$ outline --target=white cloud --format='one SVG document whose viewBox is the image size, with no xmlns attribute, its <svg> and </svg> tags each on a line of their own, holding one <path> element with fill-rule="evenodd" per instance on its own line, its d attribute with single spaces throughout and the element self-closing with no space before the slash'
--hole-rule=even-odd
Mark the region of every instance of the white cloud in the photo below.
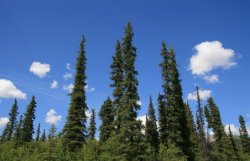
<svg viewBox="0 0 250 161">
<path fill-rule="evenodd" d="M 210 96 L 211 98 L 212 91 L 210 90 L 203 89 L 199 89 L 199 93 L 200 97 L 201 100 L 205 100 L 209 98 Z M 187 99 L 191 101 L 196 101 L 197 100 L 197 96 L 196 91 L 192 93 L 190 93 L 188 94 Z"/>
<path fill-rule="evenodd" d="M 15 85 L 9 80 L 4 79 L 0 79 L 0 97 L 3 98 L 13 98 L 26 99 L 26 93 L 23 93 L 21 90 L 17 89 Z"/>
<path fill-rule="evenodd" d="M 56 111 L 54 109 L 50 109 L 50 110 L 51 111 L 47 112 L 45 121 L 50 124 L 55 124 L 56 125 L 62 118 L 62 116 L 61 115 L 57 115 Z"/>
<path fill-rule="evenodd" d="M 54 89 L 57 88 L 58 88 L 58 82 L 55 80 L 53 80 L 50 86 L 50 88 Z"/>
<path fill-rule="evenodd" d="M 143 123 L 141 124 L 145 126 L 146 124 L 146 115 L 141 116 L 137 117 L 137 120 L 139 120 Z"/>
<path fill-rule="evenodd" d="M 235 126 L 234 124 L 229 124 L 224 127 L 226 133 L 228 134 L 229 132 L 229 128 L 228 130 L 229 126 L 230 125 L 230 128 L 234 136 L 235 135 L 239 135 L 239 127 Z"/>
<path fill-rule="evenodd" d="M 93 88 L 89 88 L 89 86 L 87 84 L 85 87 L 85 91 L 87 92 L 91 92 L 95 91 L 95 88 L 91 87 Z"/>
<path fill-rule="evenodd" d="M 214 74 L 212 75 L 207 75 L 202 78 L 207 81 L 209 83 L 215 83 L 219 82 L 219 79 L 218 75 Z"/>
<path fill-rule="evenodd" d="M 137 103 L 139 106 L 142 106 L 142 102 L 138 100 Z"/>
<path fill-rule="evenodd" d="M 63 90 L 65 90 L 69 92 L 70 93 L 72 93 L 74 86 L 72 83 L 68 85 L 64 85 L 63 88 Z"/>
<path fill-rule="evenodd" d="M 197 51 L 196 52 L 190 59 L 190 63 L 189 68 L 192 72 L 193 75 L 197 75 L 200 76 L 208 82 L 211 83 L 215 83 L 219 82 L 219 78 L 218 75 L 211 75 L 211 72 L 216 69 L 228 69 L 238 64 L 234 61 L 235 55 L 235 54 L 234 50 L 224 48 L 221 42 L 217 41 L 207 41 L 199 44 L 193 48 Z"/>
<path fill-rule="evenodd" d="M 71 65 L 72 64 L 68 63 L 66 65 L 66 69 L 71 70 L 72 70 Z"/>
<path fill-rule="evenodd" d="M 44 64 L 40 62 L 33 62 L 30 67 L 30 72 L 41 78 L 45 77 L 46 76 L 49 71 L 50 73 L 50 65 L 48 64 Z"/>
<path fill-rule="evenodd" d="M 10 120 L 6 117 L 2 117 L 1 119 L 0 117 L 0 127 L 2 127 L 6 125 L 9 121 Z"/>
<path fill-rule="evenodd" d="M 63 76 L 64 80 L 67 80 L 73 77 L 74 76 L 70 73 L 65 73 Z"/>
</svg>

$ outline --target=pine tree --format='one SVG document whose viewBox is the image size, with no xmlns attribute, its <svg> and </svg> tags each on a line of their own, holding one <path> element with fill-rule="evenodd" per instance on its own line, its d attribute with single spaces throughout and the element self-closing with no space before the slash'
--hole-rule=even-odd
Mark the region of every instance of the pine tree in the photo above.
<svg viewBox="0 0 250 161">
<path fill-rule="evenodd" d="M 34 132 L 33 122 L 34 122 L 35 117 L 35 113 L 36 103 L 35 98 L 33 95 L 32 99 L 29 104 L 27 108 L 26 112 L 24 116 L 23 124 L 22 135 L 22 141 L 27 142 L 29 142 L 33 140 L 32 136 Z"/>
<path fill-rule="evenodd" d="M 77 59 L 76 69 L 76 73 L 75 77 L 74 86 L 72 93 L 70 94 L 71 98 L 71 101 L 70 106 L 68 112 L 67 120 L 63 130 L 63 143 L 65 148 L 71 151 L 74 151 L 81 147 L 84 142 L 85 142 L 86 138 L 86 115 L 85 113 L 88 108 L 86 102 L 86 95 L 85 91 L 86 81 L 86 66 L 85 45 L 85 39 L 83 35 L 80 45 L 80 50 L 79 55 Z"/>
<path fill-rule="evenodd" d="M 114 127 L 112 123 L 113 123 L 114 119 L 114 108 L 111 99 L 108 97 L 104 102 L 99 113 L 99 117 L 101 118 L 102 122 L 99 129 L 100 129 L 100 142 L 102 143 L 108 140 L 114 130 Z"/>
<path fill-rule="evenodd" d="M 228 128 L 229 132 L 228 136 L 230 140 L 230 144 L 233 150 L 233 156 L 235 157 L 231 158 L 236 161 L 240 161 L 239 152 L 236 144 L 231 130 L 230 126 L 230 124 Z"/>
<path fill-rule="evenodd" d="M 48 139 L 50 139 L 50 140 L 56 137 L 56 127 L 54 123 L 53 123 L 50 128 L 49 130 Z M 44 133 L 45 133 L 45 132 L 44 131 Z"/>
<path fill-rule="evenodd" d="M 116 48 L 116 52 L 114 56 L 112 57 L 113 61 L 110 67 L 111 67 L 111 78 L 112 82 L 110 86 L 113 88 L 113 92 L 112 94 L 114 98 L 113 105 L 115 108 L 116 115 L 115 126 L 117 130 L 119 130 L 121 122 L 122 109 L 121 103 L 121 99 L 123 95 L 124 90 L 123 83 L 123 60 L 122 49 L 121 45 L 119 41 L 117 41 Z"/>
<path fill-rule="evenodd" d="M 165 100 L 164 102 L 163 98 L 163 95 L 161 95 L 159 94 L 158 98 L 158 102 L 159 124 L 159 132 L 161 145 L 162 143 L 165 146 L 167 146 L 168 141 L 167 140 L 167 128 L 168 130 L 167 123 L 166 108 Z"/>
<path fill-rule="evenodd" d="M 91 110 L 90 123 L 88 131 L 89 132 L 88 135 L 89 140 L 90 139 L 94 139 L 95 137 L 96 129 L 95 114 L 95 110 L 93 109 Z"/>
<path fill-rule="evenodd" d="M 39 123 L 37 128 L 36 135 L 36 139 L 34 140 L 39 141 L 40 137 L 40 123 Z"/>
<path fill-rule="evenodd" d="M 46 139 L 46 133 L 45 128 L 40 139 L 40 141 L 45 141 Z"/>
<path fill-rule="evenodd" d="M 148 110 L 148 115 L 146 120 L 145 135 L 146 142 L 150 144 L 150 145 L 153 149 L 154 153 L 158 153 L 159 151 L 159 144 L 160 146 L 159 139 L 159 134 L 157 130 L 157 126 L 156 122 L 155 111 L 153 105 L 152 98 L 150 95 L 150 100 Z"/>
<path fill-rule="evenodd" d="M 13 139 L 15 141 L 20 141 L 22 138 L 23 124 L 23 115 L 21 115 L 19 121 L 16 125 L 14 130 Z"/>
<path fill-rule="evenodd" d="M 211 97 L 207 100 L 208 104 L 205 108 L 205 115 L 208 123 L 208 127 L 213 129 L 215 139 L 218 141 L 219 141 L 223 138 L 222 137 L 226 135 L 225 131 L 224 130 L 224 125 L 222 124 L 220 112 L 217 105 L 214 102 L 213 98 Z"/>
<path fill-rule="evenodd" d="M 1 141 L 10 141 L 13 136 L 13 132 L 15 127 L 17 123 L 17 118 L 16 118 L 18 114 L 18 110 L 17 101 L 15 98 L 14 103 L 10 111 L 9 116 L 9 121 L 6 126 L 1 137 Z"/>
<path fill-rule="evenodd" d="M 240 139 L 242 148 L 244 152 L 250 154 L 250 141 L 246 125 L 244 117 L 241 115 L 239 116 L 240 130 L 239 128 L 240 135 Z"/>
<path fill-rule="evenodd" d="M 136 49 L 132 44 L 133 38 L 133 33 L 130 21 L 125 29 L 125 34 L 122 45 L 123 57 L 124 64 L 123 65 L 124 76 L 122 84 L 124 91 L 123 95 L 121 99 L 121 110 L 119 110 L 121 123 L 120 124 L 120 128 L 116 137 L 118 137 L 121 143 L 120 150 L 120 155 L 125 156 L 126 160 L 139 160 L 139 159 L 143 153 L 142 147 L 139 145 L 143 142 L 142 138 L 143 136 L 141 132 L 142 127 L 141 122 L 137 120 L 137 112 L 140 108 L 140 105 L 138 104 L 139 98 L 137 91 L 138 81 L 136 77 L 138 73 L 135 69 Z"/>
<path fill-rule="evenodd" d="M 199 87 L 197 86 L 196 88 L 197 102 L 198 103 L 197 108 L 196 116 L 197 122 L 196 120 L 197 125 L 198 137 L 199 146 L 200 150 L 200 155 L 201 153 L 202 158 L 207 158 L 207 149 L 206 145 L 207 145 L 205 132 L 204 125 L 204 116 L 203 109 L 201 103 L 201 101 L 199 93 Z"/>
</svg>

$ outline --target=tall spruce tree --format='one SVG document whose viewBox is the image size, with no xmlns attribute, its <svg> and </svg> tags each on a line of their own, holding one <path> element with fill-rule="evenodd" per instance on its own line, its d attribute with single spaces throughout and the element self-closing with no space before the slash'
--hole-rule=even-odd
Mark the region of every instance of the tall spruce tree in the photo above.
<svg viewBox="0 0 250 161">
<path fill-rule="evenodd" d="M 70 94 L 71 98 L 70 106 L 68 112 L 66 123 L 63 130 L 63 141 L 64 147 L 70 151 L 74 151 L 81 147 L 84 142 L 85 142 L 86 138 L 86 115 L 85 113 L 88 108 L 86 102 L 86 95 L 85 91 L 86 81 L 87 76 L 86 75 L 86 66 L 85 45 L 85 38 L 83 35 L 80 45 L 80 49 L 79 54 L 77 59 L 76 70 L 75 78 L 74 83 L 74 87 L 72 93 Z"/>
<path fill-rule="evenodd" d="M 56 132 L 57 128 L 56 130 L 56 125 L 53 123 L 50 128 L 49 130 L 48 139 L 50 139 L 50 140 L 56 137 Z"/>
<path fill-rule="evenodd" d="M 199 92 L 199 88 L 197 85 L 196 89 L 197 103 L 196 119 L 198 135 L 198 140 L 199 144 L 200 154 L 202 158 L 207 158 L 207 144 L 205 132 L 204 125 L 204 117 L 203 108 L 201 104 L 201 101 Z"/>
<path fill-rule="evenodd" d="M 114 125 L 119 132 L 120 124 L 121 124 L 122 110 L 121 99 L 123 95 L 124 90 L 123 83 L 123 77 L 124 79 L 123 72 L 123 60 L 122 47 L 119 41 L 117 41 L 116 46 L 116 51 L 114 56 L 112 57 L 113 61 L 110 67 L 111 67 L 111 77 L 112 82 L 110 86 L 113 88 L 113 92 L 112 95 L 114 99 L 113 104 L 115 110 L 116 116 L 115 122 Z"/>
<path fill-rule="evenodd" d="M 10 141 L 13 136 L 13 132 L 15 127 L 17 123 L 18 108 L 17 104 L 17 100 L 15 98 L 14 103 L 9 113 L 9 121 L 5 127 L 5 129 L 4 129 L 1 137 L 1 141 Z"/>
<path fill-rule="evenodd" d="M 238 148 L 236 144 L 231 130 L 230 126 L 229 124 L 228 131 L 229 131 L 228 136 L 230 140 L 230 144 L 232 149 L 233 149 L 233 158 L 232 159 L 236 161 L 240 161 L 239 152 Z"/>
<path fill-rule="evenodd" d="M 143 153 L 142 146 L 140 146 L 143 140 L 143 136 L 141 132 L 142 127 L 140 121 L 136 119 L 137 117 L 137 112 L 140 108 L 140 105 L 138 104 L 139 98 L 138 91 L 137 93 L 138 80 L 135 76 L 139 73 L 135 69 L 136 49 L 132 43 L 134 34 L 133 33 L 130 21 L 125 29 L 125 31 L 122 45 L 123 57 L 124 62 L 123 67 L 124 76 L 122 84 L 123 86 L 124 92 L 121 99 L 121 103 L 120 118 L 121 122 L 117 137 L 119 137 L 121 144 L 119 151 L 121 156 L 123 156 L 127 160 L 140 160 Z"/>
<path fill-rule="evenodd" d="M 33 123 L 35 119 L 36 104 L 35 97 L 33 96 L 29 104 L 25 113 L 23 122 L 22 137 L 22 141 L 25 142 L 29 142 L 33 140 L 32 136 L 33 136 L 34 131 L 34 127 Z"/>
<path fill-rule="evenodd" d="M 152 98 L 150 95 L 150 98 L 148 110 L 148 114 L 146 118 L 148 119 L 146 119 L 145 136 L 146 142 L 149 143 L 152 148 L 154 153 L 158 153 L 159 151 L 160 142 L 159 141 L 159 134 L 157 128 L 155 113 L 155 111 L 153 105 Z"/>
<path fill-rule="evenodd" d="M 111 99 L 108 97 L 104 102 L 99 113 L 99 117 L 101 118 L 102 122 L 99 129 L 100 131 L 100 142 L 102 143 L 108 140 L 114 130 L 113 122 L 114 120 L 114 108 Z"/>
<path fill-rule="evenodd" d="M 34 140 L 39 141 L 40 137 L 40 123 L 39 123 L 37 128 L 36 135 L 36 139 Z"/>
<path fill-rule="evenodd" d="M 95 137 L 96 129 L 95 114 L 95 109 L 92 109 L 91 111 L 90 122 L 88 130 L 88 138 L 90 139 L 94 139 Z"/>
<path fill-rule="evenodd" d="M 250 154 L 250 140 L 246 125 L 244 117 L 241 115 L 239 116 L 240 130 L 239 128 L 240 135 L 240 139 L 242 148 L 244 152 Z"/>
<path fill-rule="evenodd" d="M 163 95 L 159 94 L 158 99 L 158 105 L 159 121 L 159 127 L 160 143 L 163 144 L 165 146 L 167 146 L 168 141 L 167 140 L 167 129 L 168 129 L 167 125 L 166 106 L 165 102 L 163 98 Z"/>
</svg>

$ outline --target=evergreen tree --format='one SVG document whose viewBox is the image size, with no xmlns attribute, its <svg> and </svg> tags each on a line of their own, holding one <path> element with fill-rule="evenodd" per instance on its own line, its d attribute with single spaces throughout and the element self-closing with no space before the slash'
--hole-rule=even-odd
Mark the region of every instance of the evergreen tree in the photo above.
<svg viewBox="0 0 250 161">
<path fill-rule="evenodd" d="M 95 114 L 95 110 L 93 109 L 91 110 L 90 123 L 88 131 L 88 138 L 90 139 L 94 139 L 95 137 L 96 129 Z"/>
<path fill-rule="evenodd" d="M 22 141 L 27 142 L 29 142 L 33 140 L 32 136 L 34 132 L 33 122 L 34 122 L 35 117 L 35 113 L 36 103 L 35 98 L 33 95 L 32 99 L 29 104 L 27 108 L 26 112 L 24 116 L 23 124 L 22 135 Z"/>
<path fill-rule="evenodd" d="M 19 121 L 16 125 L 14 131 L 14 133 L 13 136 L 14 134 L 13 139 L 15 141 L 20 141 L 22 138 L 23 122 L 23 115 L 21 115 Z"/>
<path fill-rule="evenodd" d="M 36 135 L 36 139 L 34 140 L 39 141 L 40 137 L 40 123 L 39 123 L 37 128 Z"/>
<path fill-rule="evenodd" d="M 198 103 L 197 108 L 196 116 L 197 122 L 196 120 L 197 126 L 198 136 L 198 140 L 199 144 L 200 154 L 202 157 L 203 158 L 207 158 L 207 148 L 206 144 L 207 145 L 205 132 L 204 125 L 204 116 L 203 109 L 201 103 L 201 101 L 199 93 L 199 87 L 197 86 L 196 88 L 197 102 Z"/>
<path fill-rule="evenodd" d="M 113 92 L 112 94 L 114 98 L 113 105 L 115 107 L 116 117 L 117 115 L 115 122 L 115 127 L 119 130 L 121 122 L 122 109 L 121 100 L 124 91 L 123 82 L 123 60 L 122 49 L 121 45 L 119 41 L 117 41 L 116 48 L 116 52 L 114 56 L 112 57 L 113 61 L 110 67 L 111 67 L 111 78 L 112 82 L 110 86 L 113 88 Z"/>
<path fill-rule="evenodd" d="M 230 126 L 229 124 L 228 131 L 229 129 L 229 133 L 228 136 L 229 134 L 230 144 L 233 150 L 233 156 L 235 157 L 231 158 L 236 161 L 240 161 L 239 152 L 236 144 L 231 130 Z"/>
<path fill-rule="evenodd" d="M 160 146 L 159 139 L 159 134 L 157 130 L 157 126 L 156 121 L 155 112 L 152 101 L 152 97 L 150 95 L 150 100 L 148 110 L 148 117 L 147 115 L 146 119 L 145 136 L 146 142 L 150 144 L 150 145 L 153 149 L 154 154 L 159 152 L 159 144 Z"/>
<path fill-rule="evenodd" d="M 242 148 L 244 152 L 250 154 L 250 141 L 246 125 L 245 120 L 242 115 L 239 116 L 240 130 L 239 128 L 240 135 L 240 139 Z"/>
<path fill-rule="evenodd" d="M 220 112 L 212 97 L 211 96 L 208 100 L 208 104 L 205 108 L 205 115 L 207 119 L 208 125 L 208 127 L 213 129 L 215 139 L 218 141 L 219 141 L 223 138 L 222 137 L 226 135 L 225 131 L 224 130 L 224 125 L 222 124 Z"/>
<path fill-rule="evenodd" d="M 85 45 L 85 39 L 83 35 L 80 45 L 80 50 L 79 55 L 77 59 L 76 69 L 76 73 L 75 77 L 74 86 L 72 93 L 70 94 L 71 98 L 71 101 L 65 126 L 64 125 L 63 134 L 63 140 L 64 148 L 65 146 L 68 150 L 73 151 L 77 150 L 78 148 L 82 146 L 86 139 L 86 115 L 85 113 L 88 108 L 86 102 L 86 95 L 85 91 L 86 81 L 87 76 L 86 75 L 86 66 Z"/>
<path fill-rule="evenodd" d="M 56 127 L 54 123 L 53 123 L 50 128 L 49 131 L 48 139 L 50 139 L 50 140 L 56 137 Z M 45 131 L 44 132 L 45 134 Z"/>
<path fill-rule="evenodd" d="M 99 129 L 100 129 L 100 141 L 101 143 L 107 141 L 111 135 L 111 134 L 114 130 L 114 127 L 112 123 L 113 123 L 114 119 L 114 110 L 111 99 L 108 97 L 104 102 L 99 113 L 99 117 L 101 118 L 102 122 Z"/>
<path fill-rule="evenodd" d="M 45 128 L 40 139 L 41 141 L 45 141 L 46 139 L 46 133 Z"/>
<path fill-rule="evenodd" d="M 15 98 L 14 103 L 9 113 L 9 121 L 5 127 L 5 130 L 4 128 L 3 133 L 1 137 L 1 141 L 10 141 L 13 136 L 13 132 L 15 127 L 17 123 L 17 118 L 16 118 L 18 114 L 18 110 L 17 101 Z"/>
<path fill-rule="evenodd" d="M 167 124 L 166 109 L 165 103 L 163 99 L 163 95 L 160 95 L 159 93 L 158 100 L 158 109 L 159 113 L 158 111 L 159 115 L 159 128 L 160 142 L 165 146 L 167 146 Z"/>
<path fill-rule="evenodd" d="M 125 35 L 123 39 L 122 49 L 123 53 L 123 57 L 124 65 L 123 63 L 124 78 L 122 83 L 124 90 L 123 96 L 120 101 L 121 105 L 121 108 L 119 112 L 121 122 L 120 123 L 120 127 L 117 136 L 121 142 L 121 146 L 119 147 L 120 155 L 124 156 L 128 160 L 137 160 L 141 159 L 141 155 L 143 154 L 143 150 L 141 144 L 143 140 L 142 139 L 143 136 L 141 132 L 142 127 L 141 122 L 137 120 L 137 112 L 140 108 L 140 105 L 138 104 L 139 98 L 137 91 L 138 81 L 136 77 L 138 73 L 135 69 L 135 65 L 136 51 L 135 47 L 132 45 L 133 37 L 133 33 L 130 21 L 125 29 Z"/>
</svg>

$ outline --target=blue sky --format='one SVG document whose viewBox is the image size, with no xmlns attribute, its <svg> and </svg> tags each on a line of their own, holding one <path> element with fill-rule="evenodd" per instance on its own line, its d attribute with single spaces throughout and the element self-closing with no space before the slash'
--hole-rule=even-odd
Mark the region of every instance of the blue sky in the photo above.
<svg viewBox="0 0 250 161">
<path fill-rule="evenodd" d="M 36 95 L 37 105 L 35 128 L 40 121 L 42 129 L 50 127 L 49 122 L 57 121 L 58 131 L 62 128 L 66 119 L 69 102 L 68 91 L 63 88 L 73 83 L 73 78 L 63 79 L 65 73 L 74 74 L 74 68 L 82 34 L 86 36 L 88 90 L 87 95 L 87 103 L 89 108 L 94 108 L 98 112 L 104 100 L 111 95 L 112 90 L 109 86 L 110 82 L 110 66 L 114 52 L 116 40 L 123 38 L 123 31 L 128 21 L 131 21 L 135 34 L 133 42 L 137 50 L 136 68 L 138 72 L 139 85 L 138 90 L 142 104 L 139 116 L 146 115 L 149 99 L 149 94 L 153 96 L 155 107 L 158 93 L 162 91 L 161 86 L 161 78 L 159 64 L 161 60 L 160 54 L 161 42 L 165 41 L 168 46 L 172 45 L 176 53 L 183 86 L 183 96 L 185 100 L 189 99 L 192 110 L 196 111 L 196 102 L 192 100 L 192 93 L 195 88 L 195 84 L 199 85 L 205 98 L 212 95 L 220 108 L 224 124 L 234 124 L 236 129 L 238 125 L 238 115 L 242 114 L 250 125 L 249 85 L 250 77 L 247 71 L 250 67 L 249 63 L 250 57 L 249 53 L 250 49 L 249 43 L 250 39 L 250 5 L 249 1 L 167 1 L 138 0 L 138 1 L 105 0 L 87 1 L 83 0 L 69 1 L 33 1 L 29 0 L 21 1 L 0 0 L 0 80 L 0 112 L 1 123 L 6 118 L 13 102 L 13 97 L 19 97 L 18 102 L 20 114 L 24 112 L 32 96 Z M 57 88 L 49 88 L 53 80 L 57 81 Z M 71 63 L 71 69 L 66 67 L 67 63 Z M 46 122 L 45 118 L 47 113 L 50 119 Z M 97 120 L 98 126 L 101 121 Z M 12 90 L 14 94 L 7 90 Z"/>
</svg>

